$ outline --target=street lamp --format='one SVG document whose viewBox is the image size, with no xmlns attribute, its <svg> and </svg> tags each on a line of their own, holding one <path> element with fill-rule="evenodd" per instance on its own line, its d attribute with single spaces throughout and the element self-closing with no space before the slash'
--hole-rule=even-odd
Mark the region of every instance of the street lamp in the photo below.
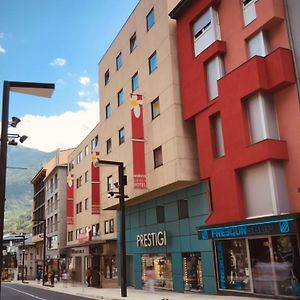
<svg viewBox="0 0 300 300">
<path fill-rule="evenodd" d="M 117 198 L 119 198 L 120 220 L 120 241 L 121 263 L 121 296 L 123 297 L 127 297 L 127 286 L 126 281 L 127 283 L 126 276 L 127 278 L 126 271 L 126 250 L 125 227 L 125 199 L 124 188 L 125 184 L 124 167 L 124 163 L 122 162 L 97 159 L 97 163 L 100 164 L 111 165 L 118 166 L 119 187 L 119 193 Z"/>
<path fill-rule="evenodd" d="M 3 84 L 2 112 L 1 140 L 0 165 L 0 248 L 0 299 L 1 297 L 1 286 L 2 274 L 3 254 L 2 250 L 3 244 L 4 215 L 5 205 L 6 177 L 7 159 L 7 148 L 8 130 L 8 126 L 13 124 L 13 125 L 18 123 L 18 119 L 16 118 L 11 121 L 14 123 L 9 123 L 8 119 L 9 117 L 9 98 L 10 92 L 15 92 L 37 96 L 45 97 L 49 98 L 51 97 L 55 87 L 55 85 L 50 83 L 40 83 L 26 82 L 4 81 Z"/>
<path fill-rule="evenodd" d="M 32 222 L 43 222 L 43 273 L 42 284 L 44 287 L 45 283 L 45 274 L 46 258 L 46 227 L 46 219 L 33 219 Z"/>
<path fill-rule="evenodd" d="M 22 238 L 22 283 L 24 283 L 24 276 L 25 260 L 25 238 L 26 240 L 25 234 L 21 235 L 18 235 L 14 237 L 21 238 Z"/>
</svg>

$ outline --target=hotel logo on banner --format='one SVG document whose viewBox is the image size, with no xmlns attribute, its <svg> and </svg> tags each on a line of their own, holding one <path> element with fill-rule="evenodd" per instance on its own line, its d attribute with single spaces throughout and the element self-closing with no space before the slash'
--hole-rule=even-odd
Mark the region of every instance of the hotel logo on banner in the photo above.
<svg viewBox="0 0 300 300">
<path fill-rule="evenodd" d="M 143 112 L 143 107 L 142 102 L 143 96 L 139 94 L 130 94 L 131 115 L 132 133 L 132 142 L 133 164 L 133 173 L 134 189 L 146 189 L 147 187 L 146 183 L 145 164 L 144 138 Z"/>
</svg>

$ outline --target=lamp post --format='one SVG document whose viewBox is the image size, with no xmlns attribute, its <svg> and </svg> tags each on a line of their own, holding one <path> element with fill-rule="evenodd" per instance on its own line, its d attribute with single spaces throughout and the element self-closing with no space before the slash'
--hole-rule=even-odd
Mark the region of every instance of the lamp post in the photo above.
<svg viewBox="0 0 300 300">
<path fill-rule="evenodd" d="M 43 222 L 43 273 L 42 284 L 44 287 L 45 283 L 45 274 L 46 258 L 46 227 L 46 219 L 33 219 L 32 222 Z"/>
<path fill-rule="evenodd" d="M 2 114 L 1 138 L 0 167 L 0 248 L 0 299 L 1 297 L 1 285 L 2 275 L 3 253 L 3 240 L 4 218 L 5 202 L 6 180 L 7 156 L 7 146 L 9 118 L 9 98 L 10 92 L 15 92 L 37 96 L 46 97 L 50 98 L 51 97 L 55 87 L 55 85 L 50 83 L 38 83 L 26 82 L 4 81 L 3 84 Z"/>
<path fill-rule="evenodd" d="M 21 274 L 22 278 L 22 283 L 24 283 L 24 275 L 25 259 L 25 234 L 21 235 L 18 235 L 14 237 L 22 238 L 22 276 Z"/>
<path fill-rule="evenodd" d="M 119 188 L 119 193 L 118 198 L 119 198 L 120 220 L 120 241 L 121 263 L 121 296 L 123 297 L 127 297 L 127 286 L 126 261 L 126 246 L 125 223 L 125 199 L 124 188 L 125 184 L 124 169 L 124 163 L 122 162 L 97 159 L 98 164 L 101 164 L 118 166 Z"/>
</svg>

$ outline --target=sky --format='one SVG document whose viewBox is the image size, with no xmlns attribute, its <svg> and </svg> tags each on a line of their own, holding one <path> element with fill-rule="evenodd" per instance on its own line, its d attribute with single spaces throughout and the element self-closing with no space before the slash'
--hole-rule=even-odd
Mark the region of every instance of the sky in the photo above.
<svg viewBox="0 0 300 300">
<path fill-rule="evenodd" d="M 10 92 L 9 111 L 10 118 L 15 116 L 21 119 L 16 130 L 9 128 L 9 133 L 16 133 L 29 136 L 22 146 L 29 147 L 49 152 L 58 149 L 65 149 L 75 147 L 83 140 L 99 121 L 98 64 L 101 59 L 139 1 L 137 0 L 0 0 L 0 89 L 3 90 L 3 80 L 14 81 L 49 83 L 55 83 L 55 90 L 51 99 Z"/>
</svg>

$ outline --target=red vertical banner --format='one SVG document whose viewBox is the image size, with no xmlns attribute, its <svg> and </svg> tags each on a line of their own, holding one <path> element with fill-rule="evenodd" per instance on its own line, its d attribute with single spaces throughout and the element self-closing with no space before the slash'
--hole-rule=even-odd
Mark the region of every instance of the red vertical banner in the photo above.
<svg viewBox="0 0 300 300">
<path fill-rule="evenodd" d="M 67 178 L 67 188 L 66 186 L 67 192 L 66 190 L 67 198 L 67 224 L 73 224 L 74 222 L 74 178 L 72 174 L 69 174 Z"/>
<path fill-rule="evenodd" d="M 99 152 L 92 154 L 93 158 L 92 157 L 91 168 L 91 200 L 92 214 L 100 214 L 100 170 L 99 165 L 95 164 L 95 161 L 97 161 L 97 157 L 99 156 Z"/>
<path fill-rule="evenodd" d="M 133 164 L 133 180 L 135 189 L 147 189 L 146 181 L 145 162 L 144 139 L 143 113 L 142 95 L 135 94 L 131 94 L 131 113 L 132 135 L 132 142 Z"/>
</svg>

